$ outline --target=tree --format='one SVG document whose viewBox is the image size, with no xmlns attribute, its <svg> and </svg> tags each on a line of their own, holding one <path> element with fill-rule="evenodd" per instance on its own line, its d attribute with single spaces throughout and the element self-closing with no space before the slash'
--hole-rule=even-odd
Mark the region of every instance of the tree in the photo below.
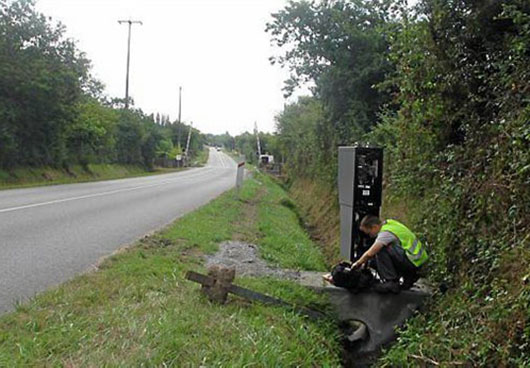
<svg viewBox="0 0 530 368">
<path fill-rule="evenodd" d="M 177 136 L 168 115 L 147 116 L 139 109 L 124 109 L 124 99 L 103 97 L 103 83 L 92 78 L 90 74 L 90 62 L 72 41 L 64 38 L 64 26 L 57 24 L 35 10 L 35 2 L 31 0 L 18 0 L 14 1 L 0 0 L 0 168 L 4 169 L 19 166 L 35 166 L 50 165 L 63 167 L 73 164 L 87 165 L 91 163 L 106 162 L 139 165 L 151 167 L 157 155 L 168 155 Z M 204 139 L 199 131 L 195 130 L 191 142 L 192 150 L 201 150 Z M 186 129 L 182 123 L 177 128 Z"/>
<path fill-rule="evenodd" d="M 284 53 L 279 56 L 272 57 L 271 61 L 289 69 L 291 76 L 285 83 L 284 90 L 288 96 L 301 84 L 314 83 L 313 92 L 323 103 L 330 123 L 340 143 L 350 143 L 359 138 L 377 124 L 381 107 L 389 101 L 389 92 L 375 89 L 376 85 L 384 81 L 385 75 L 393 70 L 393 64 L 388 61 L 388 43 L 381 29 L 389 18 L 387 2 L 334 0 L 330 1 L 307 1 L 291 2 L 282 10 L 272 15 L 274 20 L 268 24 L 266 30 L 271 34 L 272 42 Z"/>
<path fill-rule="evenodd" d="M 64 39 L 64 27 L 60 24 L 52 25 L 45 16 L 34 10 L 34 1 L 22 0 L 11 2 L 0 0 L 0 127 L 1 149 L 0 164 L 5 167 L 28 164 L 33 165 L 64 165 L 68 158 L 66 137 L 67 125 L 76 118 L 76 106 L 83 94 L 83 88 L 90 89 L 89 62 L 70 40 Z"/>
<path fill-rule="evenodd" d="M 103 106 L 95 100 L 87 98 L 85 102 L 80 103 L 78 106 L 79 113 L 75 121 L 67 126 L 67 131 L 66 135 L 68 152 L 70 157 L 69 162 L 73 163 L 77 162 L 86 165 L 92 162 L 111 162 L 115 161 L 115 141 L 116 127 L 118 120 L 118 114 L 115 110 Z"/>
<path fill-rule="evenodd" d="M 145 134 L 144 126 L 141 120 L 141 116 L 136 110 L 120 110 L 118 125 L 117 126 L 116 139 L 117 159 L 120 163 L 136 165 L 140 165 L 144 164 L 142 153 L 142 146 Z"/>
<path fill-rule="evenodd" d="M 286 106 L 283 112 L 276 116 L 276 129 L 278 136 L 278 145 L 282 155 L 285 159 L 292 174 L 296 176 L 310 176 L 323 178 L 331 171 L 336 168 L 336 164 L 329 162 L 328 157 L 333 156 L 324 143 L 329 140 L 328 136 L 319 134 L 319 128 L 325 121 L 322 105 L 316 98 L 310 97 L 302 97 L 295 103 L 290 104 Z M 337 149 L 333 145 L 332 149 Z M 330 164 L 331 168 L 327 169 Z"/>
</svg>

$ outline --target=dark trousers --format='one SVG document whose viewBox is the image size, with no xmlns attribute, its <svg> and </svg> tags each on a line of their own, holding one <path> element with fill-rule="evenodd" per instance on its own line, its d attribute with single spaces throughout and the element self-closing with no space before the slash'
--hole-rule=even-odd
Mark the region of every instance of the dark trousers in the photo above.
<svg viewBox="0 0 530 368">
<path fill-rule="evenodd" d="M 384 281 L 399 281 L 400 277 L 404 277 L 405 280 L 409 279 L 417 279 L 417 274 L 418 268 L 412 264 L 410 260 L 407 257 L 404 249 L 398 245 L 392 245 L 388 246 L 384 246 L 376 255 L 375 258 L 376 268 L 379 275 Z"/>
</svg>

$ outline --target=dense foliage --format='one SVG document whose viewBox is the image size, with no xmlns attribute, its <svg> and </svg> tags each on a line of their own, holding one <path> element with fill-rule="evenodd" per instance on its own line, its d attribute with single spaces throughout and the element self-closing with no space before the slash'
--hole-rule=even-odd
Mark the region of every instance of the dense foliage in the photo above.
<svg viewBox="0 0 530 368">
<path fill-rule="evenodd" d="M 259 136 L 261 150 L 262 154 L 274 155 L 276 162 L 282 162 L 282 153 L 279 149 L 277 136 L 274 134 L 262 132 L 252 132 L 254 133 L 245 132 L 236 136 L 231 136 L 229 132 L 220 135 L 206 134 L 206 140 L 210 145 L 222 147 L 230 151 L 236 152 L 247 161 L 253 164 L 257 164 L 258 156 L 258 151 L 257 136 Z"/>
<path fill-rule="evenodd" d="M 392 57 L 399 70 L 390 80 L 401 90 L 395 98 L 400 107 L 399 112 L 387 114 L 387 119 L 373 134 L 380 134 L 391 158 L 389 191 L 392 200 L 401 201 L 412 198 L 416 200 L 413 221 L 420 226 L 433 250 L 432 275 L 435 280 L 445 280 L 454 289 L 434 307 L 434 316 L 420 318 L 404 336 L 404 341 L 391 352 L 387 361 L 391 362 L 407 349 L 413 349 L 426 340 L 430 341 L 423 353 L 438 360 L 471 362 L 475 365 L 517 365 L 530 360 L 530 287 L 528 283 L 530 263 L 530 109 L 528 96 L 530 91 L 530 3 L 523 1 L 485 2 L 463 1 L 426 1 L 420 2 L 416 19 L 412 15 L 394 39 Z M 456 342 L 455 346 L 445 346 L 443 341 L 448 338 Z M 424 337 L 411 337 L 419 330 L 423 331 Z M 395 143 L 387 144 L 389 138 Z"/>
<path fill-rule="evenodd" d="M 283 131 L 286 135 L 293 136 L 300 133 L 288 131 L 297 127 L 296 122 L 288 122 L 291 118 L 296 120 L 296 114 L 286 112 L 293 109 L 308 109 L 305 113 L 313 116 L 311 126 L 307 131 L 311 137 L 287 143 L 296 151 L 307 151 L 312 147 L 317 149 L 313 155 L 319 166 L 331 170 L 324 170 L 323 175 L 331 181 L 336 171 L 336 147 L 357 140 L 377 124 L 381 107 L 390 102 L 390 90 L 375 90 L 374 86 L 383 82 L 386 74 L 393 70 L 394 66 L 387 57 L 389 46 L 385 34 L 380 29 L 391 20 L 388 4 L 378 1 L 302 1 L 289 3 L 284 9 L 273 15 L 273 21 L 267 25 L 267 30 L 271 35 L 272 41 L 282 53 L 271 58 L 271 61 L 289 69 L 291 76 L 285 83 L 285 90 L 288 95 L 302 82 L 311 82 L 313 93 L 321 107 L 315 111 L 314 105 L 303 101 L 287 109 L 279 118 L 278 130 Z M 300 153 L 291 165 L 294 170 L 306 170 L 304 160 L 300 160 L 301 156 L 308 153 Z M 314 122 L 315 114 L 322 115 Z"/>
<path fill-rule="evenodd" d="M 64 25 L 54 23 L 44 15 L 36 12 L 33 0 L 20 0 L 14 1 L 0 0 L 0 169 L 10 169 L 23 166 L 45 166 L 66 167 L 71 164 L 106 163 L 110 162 L 139 165 L 151 167 L 157 157 L 166 157 L 176 153 L 178 129 L 182 130 L 180 145 L 185 146 L 188 129 L 184 124 L 170 123 L 167 117 L 146 116 L 141 110 L 125 110 L 120 100 L 107 101 L 102 95 L 104 86 L 90 76 L 90 62 L 71 40 L 66 38 Z M 196 131 L 192 136 L 191 149 L 196 152 L 203 147 L 204 137 Z"/>
<path fill-rule="evenodd" d="M 246 158 L 250 163 L 256 164 L 258 159 L 257 152 L 257 140 L 256 133 L 251 133 L 245 132 L 235 137 L 235 144 L 236 150 Z M 278 149 L 278 143 L 276 135 L 270 133 L 258 132 L 260 141 L 261 153 L 264 154 L 273 155 L 276 162 L 282 162 L 282 157 L 280 152 Z"/>
<path fill-rule="evenodd" d="M 444 295 L 436 295 L 429 312 L 415 319 L 401 335 L 399 341 L 383 358 L 382 363 L 389 366 L 419 364 L 518 366 L 530 361 L 530 145 L 530 3 L 524 0 L 488 1 L 458 0 L 421 0 L 412 10 L 390 1 L 386 7 L 373 7 L 369 1 L 338 0 L 291 3 L 275 17 L 273 40 L 287 40 L 291 42 L 282 62 L 302 70 L 317 70 L 318 74 L 306 74 L 316 85 L 314 97 L 301 99 L 278 116 L 278 140 L 289 165 L 292 178 L 305 177 L 322 180 L 334 186 L 336 171 L 327 169 L 335 160 L 336 143 L 350 144 L 368 140 L 386 147 L 385 212 L 399 215 L 424 237 L 431 254 L 430 277 L 433 282 L 446 282 L 451 289 Z M 384 76 L 368 87 L 372 93 L 382 96 L 369 117 L 363 131 L 356 114 L 334 116 L 335 102 L 344 100 L 342 92 L 355 83 L 343 74 L 333 83 L 321 77 L 341 66 L 317 53 L 307 54 L 308 42 L 321 52 L 329 43 L 351 54 L 343 68 L 356 76 L 371 72 L 370 65 L 383 65 Z M 373 32 L 389 44 L 376 55 L 363 52 L 362 45 L 342 45 L 348 34 L 362 33 L 367 25 L 356 21 L 368 11 L 375 16 L 384 10 L 387 14 Z M 344 22 L 328 16 L 336 7 L 356 9 L 356 16 Z M 353 93 L 350 103 L 354 110 L 366 96 Z M 356 62 L 356 52 L 373 61 Z M 343 136 L 344 128 L 351 133 L 347 140 L 336 139 Z M 332 92 L 326 96 L 321 92 L 327 88 Z"/>
<path fill-rule="evenodd" d="M 287 162 L 293 173 L 304 176 L 332 178 L 336 173 L 336 165 L 328 165 L 330 160 L 329 154 L 331 150 L 336 148 L 331 143 L 332 139 L 324 131 L 326 127 L 322 103 L 317 99 L 313 97 L 304 97 L 299 99 L 297 103 L 286 106 L 284 110 L 277 117 L 277 129 L 279 145 L 279 149 L 287 159 Z"/>
</svg>

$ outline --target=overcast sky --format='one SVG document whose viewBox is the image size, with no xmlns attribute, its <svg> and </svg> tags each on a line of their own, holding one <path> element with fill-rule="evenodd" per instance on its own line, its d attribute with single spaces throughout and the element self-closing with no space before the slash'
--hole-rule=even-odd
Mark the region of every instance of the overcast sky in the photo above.
<svg viewBox="0 0 530 368">
<path fill-rule="evenodd" d="M 105 84 L 107 95 L 114 97 L 125 97 L 125 87 L 127 39 L 127 25 L 119 25 L 117 21 L 121 19 L 142 20 L 143 26 L 134 25 L 132 31 L 130 82 L 129 94 L 144 112 L 169 114 L 173 121 L 178 117 L 178 86 L 183 87 L 182 121 L 191 122 L 204 133 L 222 133 L 228 130 L 232 135 L 251 130 L 256 120 L 261 131 L 274 131 L 274 116 L 281 111 L 285 102 L 281 89 L 287 72 L 276 66 L 271 66 L 268 59 L 275 51 L 270 44 L 270 35 L 264 32 L 266 22 L 271 19 L 270 14 L 286 6 L 287 0 L 37 0 L 37 9 L 67 26 L 67 36 L 78 41 L 78 46 L 92 61 L 94 75 Z"/>
</svg>

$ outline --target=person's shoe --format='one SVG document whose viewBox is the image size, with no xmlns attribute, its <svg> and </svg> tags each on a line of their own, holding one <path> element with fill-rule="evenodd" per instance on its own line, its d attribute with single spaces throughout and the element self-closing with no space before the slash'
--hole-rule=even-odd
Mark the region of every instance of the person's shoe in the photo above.
<svg viewBox="0 0 530 368">
<path fill-rule="evenodd" d="M 400 287 L 398 282 L 394 281 L 387 281 L 387 282 L 375 284 L 373 288 L 376 292 L 384 294 L 390 293 L 399 294 L 400 292 Z"/>
<path fill-rule="evenodd" d="M 415 274 L 416 275 L 413 275 L 405 277 L 401 286 L 401 290 L 409 290 L 419 278 L 419 275 Z"/>
</svg>

